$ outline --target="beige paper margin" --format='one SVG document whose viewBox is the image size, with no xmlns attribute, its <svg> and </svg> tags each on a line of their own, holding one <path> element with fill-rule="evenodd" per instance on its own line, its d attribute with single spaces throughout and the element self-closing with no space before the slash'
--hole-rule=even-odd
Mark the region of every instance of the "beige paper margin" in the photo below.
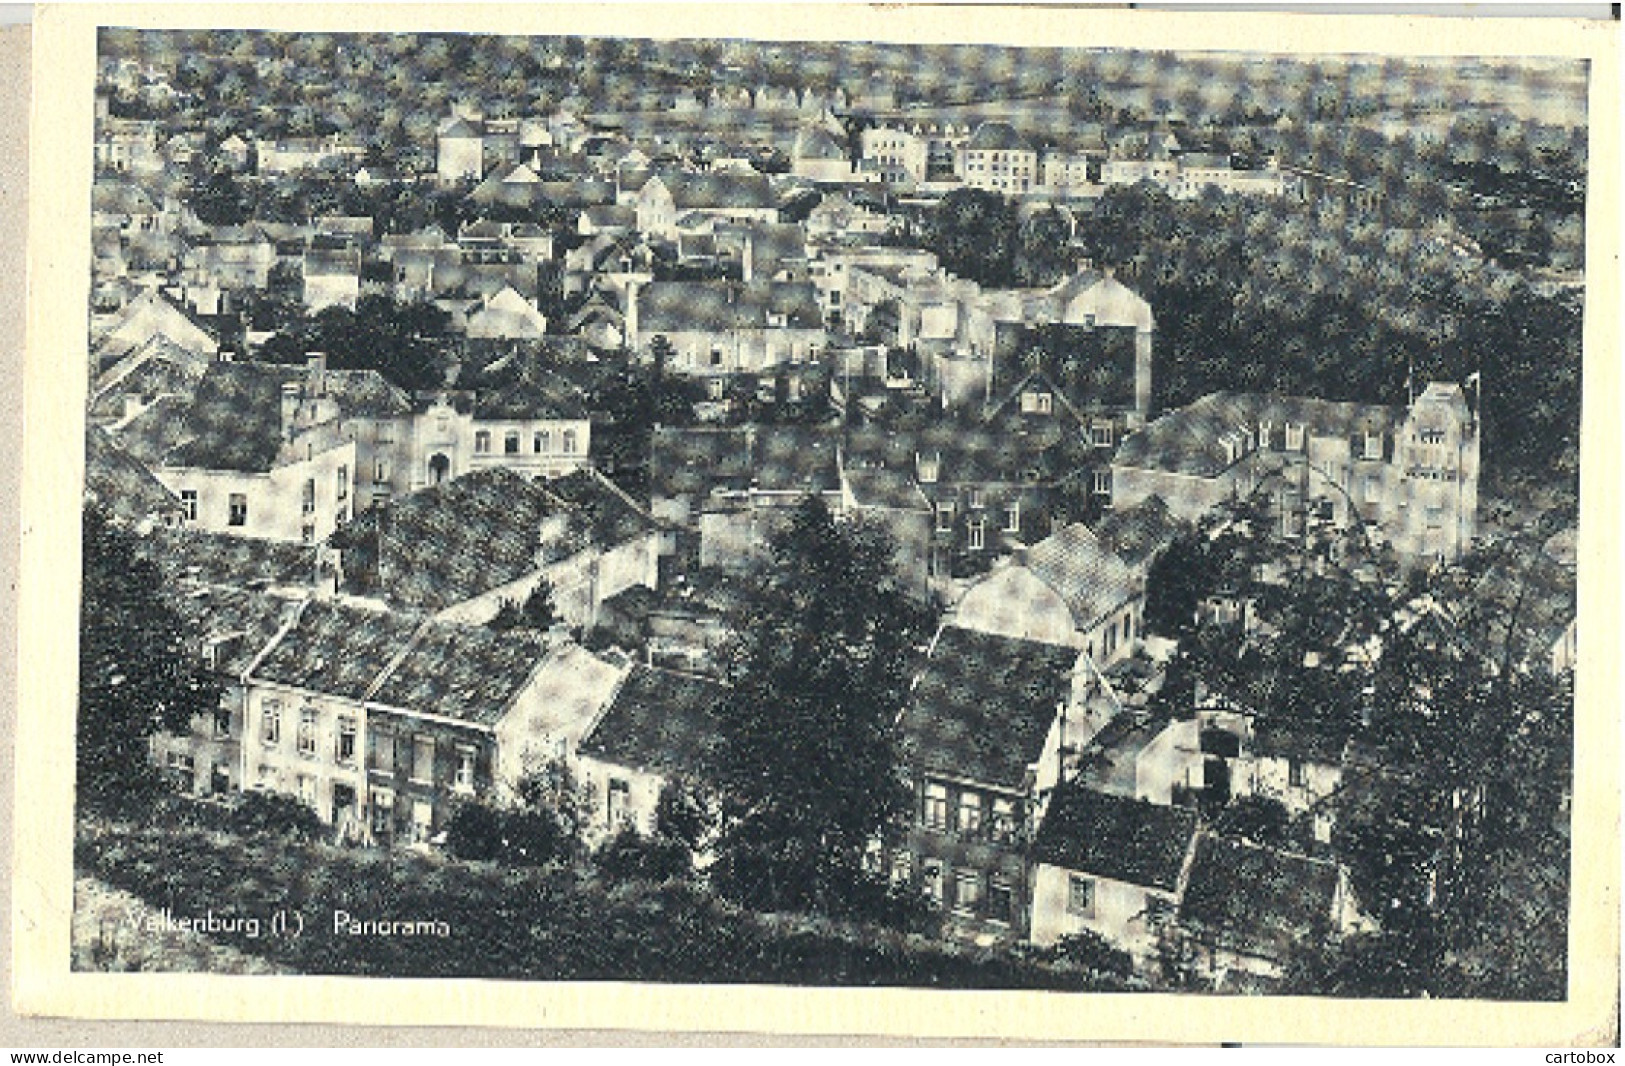
<svg viewBox="0 0 1625 1066">
<path fill-rule="evenodd" d="M 1563 20 L 1082 11 L 1054 7 L 603 4 L 550 7 L 166 5 L 46 6 L 36 10 L 23 487 L 12 903 L 14 1005 L 20 1014 L 115 1019 L 222 1020 L 353 1025 L 430 1025 L 1026 1040 L 1530 1046 L 1618 1042 L 1619 932 L 1619 417 L 1619 98 L 1617 25 Z M 1569 1000 L 1557 1004 L 978 992 L 290 977 L 77 974 L 67 971 L 72 849 L 72 737 L 79 573 L 78 508 L 82 483 L 93 75 L 97 23 L 154 27 L 239 27 L 938 42 L 1274 52 L 1587 57 L 1591 62 L 1585 390 L 1577 740 Z"/>
</svg>

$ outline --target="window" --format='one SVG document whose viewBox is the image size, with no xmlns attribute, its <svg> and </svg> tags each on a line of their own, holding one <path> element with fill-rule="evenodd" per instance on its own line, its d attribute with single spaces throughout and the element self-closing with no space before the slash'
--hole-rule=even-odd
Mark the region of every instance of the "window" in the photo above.
<svg viewBox="0 0 1625 1066">
<path fill-rule="evenodd" d="M 1425 522 L 1427 530 L 1438 530 L 1443 528 L 1444 520 L 1444 508 L 1440 506 L 1427 506 L 1425 510 Z"/>
<path fill-rule="evenodd" d="M 1380 501 L 1382 497 L 1381 478 L 1376 476 L 1370 476 L 1365 479 L 1364 488 L 1364 502 L 1369 503 L 1375 503 Z"/>
<path fill-rule="evenodd" d="M 1132 616 L 1128 615 L 1123 618 L 1122 630 L 1123 632 L 1123 642 L 1128 645 L 1132 640 Z"/>
<path fill-rule="evenodd" d="M 609 824 L 615 826 L 626 824 L 630 819 L 630 787 L 627 779 L 613 778 L 608 782 L 607 801 L 607 812 Z"/>
<path fill-rule="evenodd" d="M 277 745 L 280 741 L 281 711 L 280 700 L 265 700 L 262 706 L 262 742 L 268 745 Z"/>
<path fill-rule="evenodd" d="M 719 401 L 723 398 L 724 390 L 724 381 L 720 378 L 711 378 L 707 380 L 707 394 L 709 399 L 713 401 Z"/>
<path fill-rule="evenodd" d="M 432 736 L 420 735 L 413 738 L 412 770 L 412 781 L 422 783 L 434 783 L 435 740 Z"/>
<path fill-rule="evenodd" d="M 336 499 L 340 501 L 347 500 L 349 493 L 349 471 L 347 465 L 341 465 L 337 468 L 335 480 Z"/>
<path fill-rule="evenodd" d="M 228 738 L 232 731 L 232 714 L 230 710 L 222 707 L 215 710 L 213 716 L 213 729 L 215 738 Z"/>
<path fill-rule="evenodd" d="M 1007 923 L 1011 922 L 1014 909 L 1014 890 L 1008 878 L 998 875 L 992 875 L 989 880 L 986 899 L 985 916 L 992 921 Z"/>
<path fill-rule="evenodd" d="M 179 494 L 184 520 L 193 521 L 197 520 L 198 494 L 196 490 L 188 489 L 182 489 Z"/>
<path fill-rule="evenodd" d="M 336 761 L 342 764 L 352 764 L 356 759 L 357 722 L 351 715 L 339 716 L 338 722 L 335 747 Z"/>
<path fill-rule="evenodd" d="M 1091 430 L 1091 440 L 1093 445 L 1098 448 L 1108 448 L 1112 446 L 1113 436 L 1113 427 L 1109 424 L 1095 424 Z"/>
<path fill-rule="evenodd" d="M 971 489 L 969 492 L 968 505 L 972 508 L 981 508 L 984 504 L 984 498 L 982 490 L 978 489 Z"/>
<path fill-rule="evenodd" d="M 491 436 L 489 431 L 480 430 L 475 433 L 475 452 L 478 454 L 488 454 L 491 449 Z"/>
<path fill-rule="evenodd" d="M 577 432 L 573 429 L 565 429 L 562 435 L 562 450 L 565 455 L 574 455 L 577 450 Z"/>
<path fill-rule="evenodd" d="M 1020 532 L 1020 511 L 1019 504 L 1010 504 L 1005 509 L 1004 531 L 1014 533 Z"/>
<path fill-rule="evenodd" d="M 969 550 L 978 551 L 983 550 L 985 545 L 985 521 L 980 518 L 970 523 L 968 530 Z"/>
<path fill-rule="evenodd" d="M 909 882 L 912 876 L 912 854 L 905 850 L 898 850 L 892 854 L 891 879 L 896 884 L 905 884 Z"/>
<path fill-rule="evenodd" d="M 455 790 L 462 792 L 472 792 L 474 788 L 475 758 L 475 749 L 468 746 L 459 745 L 457 751 L 457 763 L 453 786 Z"/>
<path fill-rule="evenodd" d="M 1110 470 L 1099 470 L 1093 474 L 1093 485 L 1094 493 L 1098 496 L 1110 496 L 1112 484 L 1112 476 Z"/>
<path fill-rule="evenodd" d="M 715 367 L 721 366 L 723 355 L 721 348 L 712 348 L 709 355 L 709 365 Z"/>
<path fill-rule="evenodd" d="M 1301 788 L 1305 786 L 1305 767 L 1303 763 L 1297 760 L 1288 760 L 1288 783 L 1290 787 Z"/>
<path fill-rule="evenodd" d="M 369 770 L 392 774 L 394 770 L 394 737 L 391 731 L 386 727 L 374 724 L 369 727 L 368 757 L 367 761 Z"/>
<path fill-rule="evenodd" d="M 925 785 L 924 808 L 924 823 L 929 829 L 946 829 L 948 822 L 948 802 L 946 785 L 929 782 Z"/>
<path fill-rule="evenodd" d="M 1052 410 L 1052 396 L 1049 392 L 1029 391 L 1023 393 L 1021 402 L 1022 412 L 1030 414 L 1050 414 Z"/>
<path fill-rule="evenodd" d="M 388 789 L 373 789 L 371 795 L 371 828 L 375 837 L 386 837 L 391 833 L 393 826 L 393 815 L 394 793 Z"/>
<path fill-rule="evenodd" d="M 315 513 L 316 507 L 316 483 L 314 479 L 307 479 L 304 483 L 302 489 L 302 514 L 311 515 Z"/>
<path fill-rule="evenodd" d="M 1287 423 L 1285 430 L 1285 449 L 1291 451 L 1302 451 L 1304 444 L 1304 425 Z"/>
<path fill-rule="evenodd" d="M 316 754 L 317 747 L 318 711 L 310 706 L 301 709 L 297 738 L 297 749 L 300 755 L 312 759 Z"/>
<path fill-rule="evenodd" d="M 933 859 L 926 859 L 922 864 L 922 880 L 926 895 L 939 906 L 943 904 L 945 891 L 943 863 L 939 860 Z"/>
<path fill-rule="evenodd" d="M 430 802 L 422 800 L 414 800 L 412 811 L 412 841 L 420 842 L 428 839 L 432 832 L 433 818 L 433 808 Z"/>
<path fill-rule="evenodd" d="M 313 808 L 317 806 L 317 782 L 313 776 L 302 774 L 297 777 L 297 789 L 300 800 Z"/>
<path fill-rule="evenodd" d="M 1015 802 L 1007 798 L 995 797 L 992 804 L 991 837 L 995 842 L 1014 842 L 1016 835 Z"/>
<path fill-rule="evenodd" d="M 533 453 L 538 454 L 542 454 L 549 450 L 550 440 L 550 434 L 544 430 L 533 434 Z"/>
<path fill-rule="evenodd" d="M 1364 458 L 1370 460 L 1382 459 L 1383 454 L 1383 440 L 1381 432 L 1367 432 L 1364 437 Z"/>
<path fill-rule="evenodd" d="M 519 454 L 520 448 L 520 434 L 516 431 L 508 431 L 504 436 L 504 455 L 515 455 Z"/>
<path fill-rule="evenodd" d="M 936 527 L 939 532 L 950 532 L 953 526 L 954 510 L 952 503 L 943 503 L 936 506 Z"/>
<path fill-rule="evenodd" d="M 955 871 L 955 893 L 954 908 L 956 912 L 967 915 L 973 915 L 979 912 L 981 900 L 981 878 L 978 872 L 972 870 L 960 869 Z"/>
<path fill-rule="evenodd" d="M 1072 875 L 1069 880 L 1068 887 L 1067 913 L 1081 917 L 1093 917 L 1095 906 L 1095 884 L 1094 879 L 1078 875 Z"/>
<path fill-rule="evenodd" d="M 242 527 L 246 525 L 248 514 L 248 502 L 245 494 L 234 493 L 229 496 L 228 507 L 228 524 L 233 527 Z"/>
<path fill-rule="evenodd" d="M 982 827 L 982 805 L 980 796 L 970 792 L 962 792 L 959 799 L 958 828 L 961 833 L 968 836 L 980 834 Z"/>
<path fill-rule="evenodd" d="M 390 473 L 387 461 L 383 459 L 376 459 L 374 467 L 374 475 L 373 479 L 375 483 L 388 483 L 390 479 Z"/>
</svg>

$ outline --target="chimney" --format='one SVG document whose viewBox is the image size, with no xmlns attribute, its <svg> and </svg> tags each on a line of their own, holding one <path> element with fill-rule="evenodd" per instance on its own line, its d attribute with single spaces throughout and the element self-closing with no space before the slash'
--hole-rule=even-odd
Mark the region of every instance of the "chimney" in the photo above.
<svg viewBox="0 0 1625 1066">
<path fill-rule="evenodd" d="M 312 397 L 320 396 L 324 393 L 325 377 L 327 369 L 327 353 L 318 351 L 306 353 L 307 375 Z"/>
<path fill-rule="evenodd" d="M 295 382 L 287 382 L 282 385 L 281 394 L 281 428 L 284 439 L 291 440 L 294 435 L 296 421 L 301 399 L 301 385 Z"/>
<path fill-rule="evenodd" d="M 624 347 L 630 350 L 635 350 L 638 342 L 639 316 L 638 312 L 639 300 L 639 282 L 629 280 L 626 286 L 625 309 L 623 320 L 624 335 L 623 340 Z"/>
<path fill-rule="evenodd" d="M 742 281 L 748 283 L 752 280 L 753 270 L 753 250 L 754 238 L 747 230 L 744 241 L 741 256 Z"/>
</svg>

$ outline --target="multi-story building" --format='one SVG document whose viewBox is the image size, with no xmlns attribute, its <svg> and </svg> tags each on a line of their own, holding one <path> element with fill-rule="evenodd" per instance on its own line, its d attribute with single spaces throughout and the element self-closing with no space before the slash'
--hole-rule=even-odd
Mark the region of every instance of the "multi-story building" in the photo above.
<svg viewBox="0 0 1625 1066">
<path fill-rule="evenodd" d="M 861 159 L 865 174 L 890 185 L 909 187 L 926 181 L 929 159 L 929 145 L 926 139 L 905 129 L 887 126 L 879 126 L 864 129 L 860 136 Z"/>
<path fill-rule="evenodd" d="M 1259 493 L 1267 498 L 1285 536 L 1301 536 L 1316 523 L 1347 527 L 1357 523 L 1378 535 L 1402 557 L 1415 561 L 1458 558 L 1475 537 L 1479 467 L 1479 425 L 1459 385 L 1433 382 L 1405 408 L 1257 394 L 1216 393 L 1167 414 L 1124 440 L 1112 464 L 1112 498 L 1115 505 L 1131 506 L 1157 494 L 1176 516 L 1193 521 L 1222 502 Z"/>
<path fill-rule="evenodd" d="M 966 186 L 1017 196 L 1029 192 L 1039 181 L 1038 154 L 1035 148 L 1007 122 L 990 121 L 982 123 L 959 150 L 959 176 Z"/>
<path fill-rule="evenodd" d="M 748 283 L 720 281 L 712 282 L 655 282 L 627 291 L 626 340 L 643 358 L 648 358 L 655 337 L 664 337 L 674 353 L 666 369 L 684 375 L 717 379 L 815 360 L 828 343 L 815 287 L 811 282 L 752 281 Z"/>
</svg>

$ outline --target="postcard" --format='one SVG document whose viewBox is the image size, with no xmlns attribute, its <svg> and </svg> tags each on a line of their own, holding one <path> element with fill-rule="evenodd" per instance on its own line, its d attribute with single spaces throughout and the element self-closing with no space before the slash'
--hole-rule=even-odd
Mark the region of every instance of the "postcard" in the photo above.
<svg viewBox="0 0 1625 1066">
<path fill-rule="evenodd" d="M 1085 12 L 1044 6 L 45 6 L 36 21 L 13 925 L 16 1010 L 72 1017 L 1158 1042 L 1605 1044 L 1618 1041 L 1618 81 L 1616 24 L 1570 20 Z"/>
</svg>

